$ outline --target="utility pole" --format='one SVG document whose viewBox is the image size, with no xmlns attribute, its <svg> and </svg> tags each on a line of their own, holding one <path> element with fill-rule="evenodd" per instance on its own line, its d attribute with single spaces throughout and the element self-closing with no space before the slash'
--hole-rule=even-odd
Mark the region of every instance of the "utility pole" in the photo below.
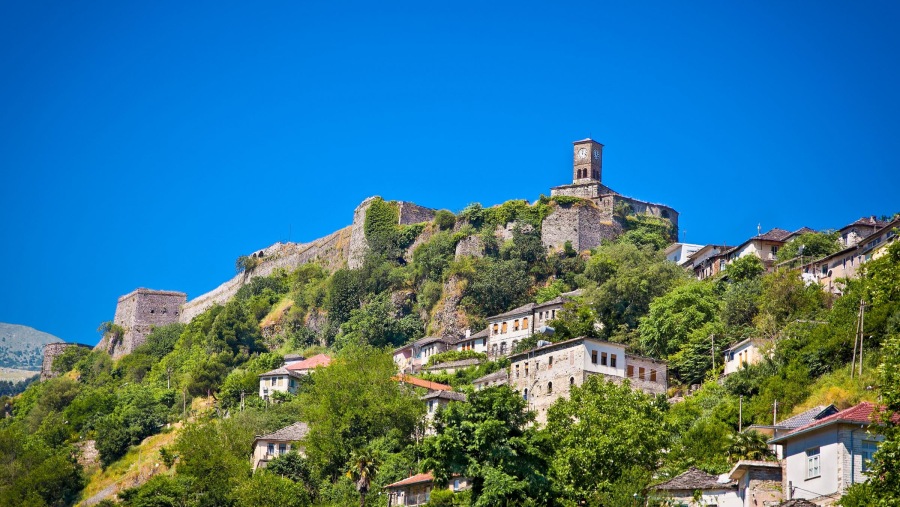
<svg viewBox="0 0 900 507">
<path fill-rule="evenodd" d="M 711 348 L 712 368 L 714 374 L 715 368 L 715 362 L 716 364 L 715 357 L 714 338 L 714 334 L 710 335 L 711 344 Z"/>
<path fill-rule="evenodd" d="M 739 432 L 742 432 L 742 400 L 743 396 L 741 395 L 740 394 L 739 401 Z"/>
<path fill-rule="evenodd" d="M 777 398 L 774 402 L 773 411 L 773 426 L 776 426 L 777 424 Z"/>
<path fill-rule="evenodd" d="M 864 327 L 864 316 L 866 304 L 864 300 L 861 300 L 858 314 L 856 334 L 854 340 L 852 361 L 851 363 L 850 374 L 851 380 L 854 376 L 854 371 L 856 368 L 857 348 L 859 352 L 859 375 L 862 375 L 862 347 Z"/>
</svg>

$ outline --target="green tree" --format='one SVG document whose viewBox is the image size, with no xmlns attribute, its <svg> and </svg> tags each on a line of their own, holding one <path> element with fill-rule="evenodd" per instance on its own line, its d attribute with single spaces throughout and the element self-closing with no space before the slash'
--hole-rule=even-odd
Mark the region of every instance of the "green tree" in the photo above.
<svg viewBox="0 0 900 507">
<path fill-rule="evenodd" d="M 801 255 L 805 258 L 811 260 L 820 258 L 831 254 L 841 249 L 841 243 L 838 241 L 839 235 L 838 231 L 825 233 L 811 232 L 801 234 L 784 245 L 779 250 L 776 255 L 777 260 L 781 262 L 793 259 Z"/>
<path fill-rule="evenodd" d="M 732 283 L 738 283 L 756 279 L 765 272 L 765 267 L 760 258 L 755 255 L 746 255 L 737 259 L 725 267 L 725 274 Z"/>
<path fill-rule="evenodd" d="M 639 329 L 643 349 L 655 358 L 666 358 L 686 344 L 689 334 L 695 329 L 715 320 L 719 311 L 719 299 L 714 292 L 711 284 L 698 281 L 693 281 L 677 287 L 652 302 L 649 307 L 649 312 L 640 322 Z"/>
<path fill-rule="evenodd" d="M 307 455 L 316 468 L 326 477 L 333 479 L 342 473 L 350 455 L 350 450 L 363 448 L 374 438 L 389 436 L 398 441 L 408 441 L 425 409 L 416 394 L 392 379 L 396 371 L 391 353 L 366 346 L 350 346 L 344 348 L 329 367 L 320 369 L 312 374 L 313 382 L 309 389 L 299 395 L 299 405 L 304 407 L 304 415 L 310 429 L 306 442 Z"/>
<path fill-rule="evenodd" d="M 488 258 L 475 260 L 475 272 L 464 292 L 463 304 L 478 316 L 484 317 L 501 313 L 527 302 L 532 280 L 528 273 L 528 265 L 522 260 L 496 260 Z"/>
<path fill-rule="evenodd" d="M 445 486 L 454 474 L 472 478 L 472 506 L 507 505 L 521 505 L 526 502 L 545 504 L 548 500 L 549 484 L 545 475 L 550 443 L 530 424 L 535 416 L 526 410 L 526 402 L 508 386 L 486 388 L 469 394 L 467 403 L 452 403 L 437 413 L 433 423 L 436 434 L 424 440 L 422 468 L 432 470 L 437 484 Z"/>
<path fill-rule="evenodd" d="M 240 483 L 233 493 L 234 502 L 236 507 L 305 507 L 310 505 L 310 498 L 303 486 L 266 469 L 261 469 L 250 478 Z"/>
<path fill-rule="evenodd" d="M 607 492 L 626 470 L 636 467 L 649 471 L 656 469 L 668 442 L 668 436 L 664 426 L 664 403 L 651 396 L 631 388 L 627 381 L 621 385 L 609 382 L 600 376 L 592 376 L 581 387 L 573 386 L 567 398 L 560 398 L 548 409 L 547 430 L 554 440 L 554 451 L 550 463 L 551 474 L 555 486 L 564 497 L 575 503 L 593 498 L 598 492 Z"/>
</svg>

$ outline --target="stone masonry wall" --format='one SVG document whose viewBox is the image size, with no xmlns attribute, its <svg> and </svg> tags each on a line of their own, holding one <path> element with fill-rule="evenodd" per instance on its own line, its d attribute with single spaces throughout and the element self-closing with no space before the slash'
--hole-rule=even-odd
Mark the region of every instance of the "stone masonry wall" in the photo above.
<svg viewBox="0 0 900 507">
<path fill-rule="evenodd" d="M 588 250 L 599 245 L 603 239 L 613 239 L 622 233 L 622 228 L 618 223 L 606 217 L 600 208 L 592 203 L 586 202 L 573 205 L 558 205 L 554 211 L 543 221 L 541 234 L 544 247 L 561 249 L 568 240 L 576 251 Z"/>
<path fill-rule="evenodd" d="M 274 271 L 281 268 L 290 270 L 308 262 L 320 262 L 325 268 L 333 271 L 342 267 L 346 264 L 351 241 L 351 227 L 348 226 L 327 236 L 305 244 L 285 243 L 277 243 L 261 251 L 260 263 L 250 272 L 241 273 L 211 291 L 200 296 L 183 305 L 179 322 L 186 323 L 216 304 L 223 305 L 236 294 L 241 287 L 255 277 L 271 275 Z"/>
<path fill-rule="evenodd" d="M 96 348 L 102 350 L 106 350 L 115 359 L 130 353 L 145 341 L 152 328 L 178 322 L 182 306 L 186 301 L 186 294 L 181 292 L 152 290 L 140 288 L 119 298 L 113 322 L 125 330 L 124 334 L 120 340 L 112 339 L 109 334 L 103 338 Z"/>
<path fill-rule="evenodd" d="M 378 196 L 373 196 L 362 201 L 354 211 L 353 221 L 351 227 L 347 266 L 351 269 L 357 269 L 362 266 L 368 248 L 368 244 L 365 237 L 364 228 L 366 213 L 371 204 Z"/>
<path fill-rule="evenodd" d="M 433 221 L 436 211 L 435 210 L 414 204 L 414 203 L 402 201 L 398 203 L 399 213 L 399 225 L 407 225 Z"/>
<path fill-rule="evenodd" d="M 44 346 L 43 351 L 43 357 L 40 378 L 41 381 L 56 377 L 58 373 L 52 370 L 52 366 L 55 359 L 61 355 L 70 347 L 82 347 L 89 348 L 87 345 L 74 343 L 52 343 Z"/>
</svg>

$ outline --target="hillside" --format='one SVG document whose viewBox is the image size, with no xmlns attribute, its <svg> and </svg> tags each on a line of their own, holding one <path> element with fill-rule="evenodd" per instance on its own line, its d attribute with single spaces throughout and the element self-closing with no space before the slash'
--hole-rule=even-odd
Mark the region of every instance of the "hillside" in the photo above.
<svg viewBox="0 0 900 507">
<path fill-rule="evenodd" d="M 0 323 L 0 367 L 36 371 L 40 371 L 42 360 L 42 349 L 45 344 L 64 341 L 55 336 L 27 326 L 12 324 Z"/>
</svg>

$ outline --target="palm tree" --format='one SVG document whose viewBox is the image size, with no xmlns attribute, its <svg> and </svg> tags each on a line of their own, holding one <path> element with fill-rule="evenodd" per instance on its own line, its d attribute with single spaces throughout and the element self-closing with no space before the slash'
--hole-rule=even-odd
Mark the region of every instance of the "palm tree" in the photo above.
<svg viewBox="0 0 900 507">
<path fill-rule="evenodd" d="M 768 447 L 766 443 L 766 437 L 762 434 L 756 431 L 751 430 L 730 435 L 729 440 L 729 447 L 726 452 L 729 459 L 735 462 L 742 459 L 753 460 L 766 460 L 774 458 L 774 454 Z"/>
<path fill-rule="evenodd" d="M 379 464 L 377 459 L 369 448 L 352 453 L 350 461 L 350 468 L 347 473 L 348 477 L 355 481 L 356 488 L 360 495 L 360 507 L 364 507 L 365 503 L 365 497 L 369 490 L 371 482 L 377 472 L 377 468 Z"/>
</svg>

